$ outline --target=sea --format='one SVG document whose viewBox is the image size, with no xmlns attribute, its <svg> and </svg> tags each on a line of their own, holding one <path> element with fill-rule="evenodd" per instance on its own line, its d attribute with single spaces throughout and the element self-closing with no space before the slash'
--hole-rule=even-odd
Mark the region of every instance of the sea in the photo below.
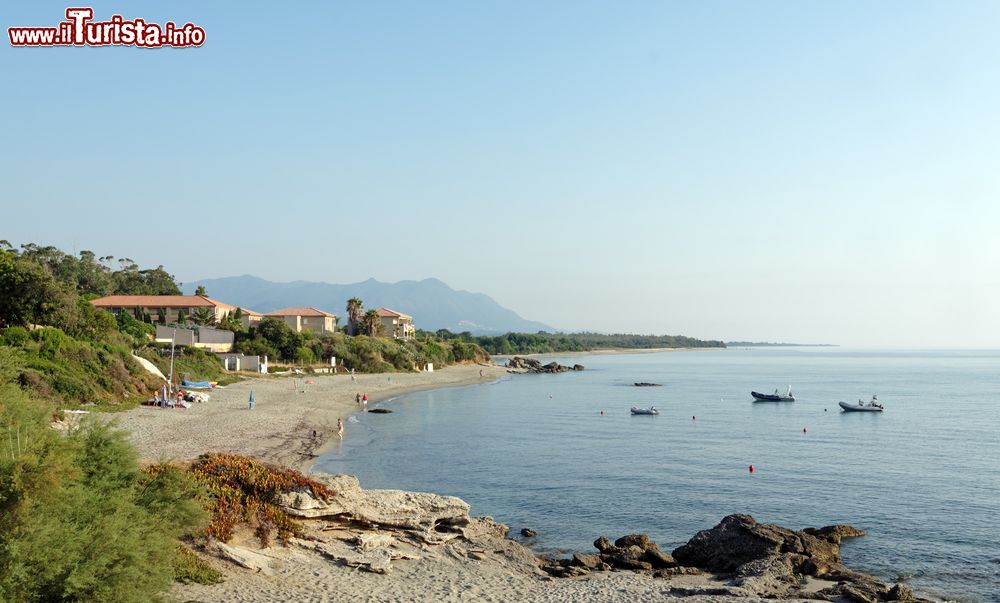
<svg viewBox="0 0 1000 603">
<path fill-rule="evenodd" d="M 868 533 L 842 545 L 845 564 L 888 581 L 902 581 L 922 595 L 945 601 L 1000 602 L 1000 351 L 888 351 L 819 347 L 753 347 L 666 352 L 543 356 L 539 361 L 586 365 L 583 372 L 509 376 L 491 383 L 407 394 L 379 403 L 393 414 L 357 414 L 349 419 L 344 441 L 317 462 L 315 471 L 357 474 L 363 486 L 434 492 L 457 496 L 470 503 L 473 515 L 488 515 L 518 531 L 527 526 L 539 534 L 530 543 L 539 552 L 592 551 L 595 538 L 645 532 L 667 552 L 732 513 L 746 513 L 761 521 L 798 529 L 846 522 Z M 884 413 L 842 413 L 837 401 L 869 400 L 874 394 L 884 406 Z M 795 402 L 753 402 L 749 391 L 783 391 L 791 384 Z M 631 406 L 656 406 L 659 416 L 632 416 Z M 661 387 L 634 387 L 635 382 L 660 383 Z"/>
</svg>

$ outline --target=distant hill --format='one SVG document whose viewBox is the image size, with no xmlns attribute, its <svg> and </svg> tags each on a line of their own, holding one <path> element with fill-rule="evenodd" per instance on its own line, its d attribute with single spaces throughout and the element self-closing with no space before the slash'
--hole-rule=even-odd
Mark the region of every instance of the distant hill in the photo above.
<svg viewBox="0 0 1000 603">
<path fill-rule="evenodd" d="M 454 290 L 442 281 L 432 278 L 416 281 L 411 280 L 394 283 L 383 283 L 373 279 L 353 284 L 337 284 L 301 281 L 285 283 L 272 282 L 250 275 L 201 280 L 183 284 L 182 290 L 191 295 L 199 285 L 204 287 L 210 296 L 221 301 L 265 313 L 285 307 L 310 306 L 336 314 L 342 326 L 346 321 L 346 301 L 353 296 L 362 299 L 367 310 L 383 306 L 411 315 L 417 328 L 432 331 L 444 328 L 456 332 L 469 331 L 476 334 L 502 334 L 508 332 L 521 332 L 556 331 L 552 326 L 524 319 L 513 311 L 505 308 L 485 294 Z"/>
</svg>

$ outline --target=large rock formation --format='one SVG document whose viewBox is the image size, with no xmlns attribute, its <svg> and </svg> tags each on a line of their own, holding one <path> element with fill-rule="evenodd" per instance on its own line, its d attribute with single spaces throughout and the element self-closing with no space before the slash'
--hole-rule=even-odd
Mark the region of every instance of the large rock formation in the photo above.
<svg viewBox="0 0 1000 603">
<path fill-rule="evenodd" d="M 378 526 L 411 531 L 428 542 L 440 542 L 458 535 L 471 521 L 468 503 L 456 497 L 425 493 L 394 490 L 362 489 L 357 478 L 350 475 L 336 475 L 314 474 L 312 478 L 328 486 L 336 494 L 326 501 L 313 497 L 309 490 L 284 493 L 279 495 L 279 504 L 286 513 L 294 517 L 347 520 L 370 526 Z"/>
<path fill-rule="evenodd" d="M 289 539 L 293 548 L 323 557 L 333 562 L 375 573 L 388 573 L 394 560 L 450 557 L 478 562 L 487 561 L 517 573 L 541 573 L 534 555 L 529 549 L 507 538 L 509 529 L 490 517 L 469 517 L 469 505 L 459 498 L 426 493 L 392 490 L 362 489 L 356 477 L 347 475 L 310 474 L 311 478 L 324 484 L 334 493 L 326 499 L 315 497 L 308 488 L 278 494 L 276 502 L 286 514 L 303 521 L 303 537 Z M 263 549 L 250 548 L 248 543 L 217 544 L 209 551 L 245 568 L 268 573 L 273 561 L 287 558 L 289 553 L 282 546 Z"/>
<path fill-rule="evenodd" d="M 795 531 L 775 525 L 758 523 L 750 515 L 729 515 L 713 528 L 699 532 L 686 544 L 674 550 L 672 556 L 664 553 L 645 534 L 633 534 L 622 537 L 613 542 L 603 536 L 593 542 L 598 554 L 576 554 L 570 559 L 542 560 L 541 567 L 547 574 L 558 577 L 577 577 L 593 571 L 626 570 L 649 573 L 656 577 L 667 577 L 704 572 L 716 573 L 718 580 L 695 586 L 670 586 L 669 594 L 676 596 L 712 596 L 770 598 L 799 597 L 813 599 L 851 601 L 859 603 L 878 603 L 884 601 L 929 602 L 916 598 L 906 586 L 885 584 L 872 577 L 851 571 L 842 565 L 839 546 L 842 539 L 863 536 L 865 532 L 852 526 L 838 525 Z M 804 581 L 807 575 L 837 583 L 821 589 Z"/>
<path fill-rule="evenodd" d="M 584 370 L 583 365 L 576 364 L 571 367 L 552 362 L 542 365 L 539 361 L 534 359 L 516 356 L 507 361 L 506 367 L 509 369 L 515 369 L 530 373 L 558 373 L 570 371 L 580 371 Z"/>
<path fill-rule="evenodd" d="M 839 545 L 843 539 L 863 536 L 865 532 L 852 526 L 838 525 L 795 531 L 772 524 L 760 524 L 748 515 L 729 515 L 713 528 L 699 532 L 685 544 L 673 551 L 673 556 L 679 563 L 700 568 L 708 571 L 733 575 L 734 594 L 768 597 L 781 597 L 797 594 L 804 575 L 838 581 L 837 585 L 818 591 L 819 596 L 839 596 L 865 603 L 883 601 L 919 601 L 906 586 L 884 584 L 869 576 L 853 572 L 842 565 Z"/>
</svg>

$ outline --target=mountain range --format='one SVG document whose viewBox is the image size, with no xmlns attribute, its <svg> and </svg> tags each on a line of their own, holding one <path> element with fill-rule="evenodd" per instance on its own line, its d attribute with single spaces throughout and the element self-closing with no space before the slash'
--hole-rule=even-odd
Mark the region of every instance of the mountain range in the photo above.
<svg viewBox="0 0 1000 603">
<path fill-rule="evenodd" d="M 298 281 L 285 283 L 274 282 L 250 275 L 208 279 L 185 283 L 182 287 L 185 294 L 193 294 L 198 286 L 203 286 L 210 297 L 230 304 L 264 313 L 287 307 L 313 307 L 338 315 L 340 325 L 346 322 L 346 303 L 349 298 L 357 297 L 363 300 L 365 309 L 385 307 L 413 316 L 416 328 L 431 331 L 446 329 L 456 333 L 466 331 L 482 335 L 495 335 L 511 332 L 535 333 L 539 331 L 556 332 L 554 328 L 543 323 L 524 319 L 512 310 L 503 307 L 487 295 L 454 289 L 438 279 L 430 278 L 418 281 L 409 280 L 392 283 L 385 283 L 373 279 L 351 284 L 335 284 L 319 282 Z"/>
</svg>

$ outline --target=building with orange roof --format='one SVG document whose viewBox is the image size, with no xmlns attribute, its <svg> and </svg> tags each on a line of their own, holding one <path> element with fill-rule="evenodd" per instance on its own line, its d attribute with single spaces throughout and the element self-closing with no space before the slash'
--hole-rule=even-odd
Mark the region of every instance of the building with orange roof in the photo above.
<svg viewBox="0 0 1000 603">
<path fill-rule="evenodd" d="M 382 326 L 381 330 L 383 335 L 392 337 L 396 339 L 412 339 L 415 335 L 415 329 L 412 317 L 408 315 L 383 307 L 381 307 L 375 310 L 378 313 Z"/>
<path fill-rule="evenodd" d="M 205 296 L 193 295 L 111 295 L 91 300 L 90 303 L 96 307 L 109 311 L 116 315 L 124 311 L 133 312 L 137 310 L 149 315 L 154 322 L 171 323 L 179 322 L 182 315 L 189 318 L 197 312 L 203 309 L 208 309 L 212 315 L 211 323 L 217 323 L 236 310 L 235 306 Z"/>
<path fill-rule="evenodd" d="M 264 317 L 281 319 L 297 332 L 310 331 L 317 333 L 335 332 L 337 324 L 337 317 L 333 314 L 310 307 L 298 307 L 294 308 L 287 308 L 268 313 Z"/>
</svg>

